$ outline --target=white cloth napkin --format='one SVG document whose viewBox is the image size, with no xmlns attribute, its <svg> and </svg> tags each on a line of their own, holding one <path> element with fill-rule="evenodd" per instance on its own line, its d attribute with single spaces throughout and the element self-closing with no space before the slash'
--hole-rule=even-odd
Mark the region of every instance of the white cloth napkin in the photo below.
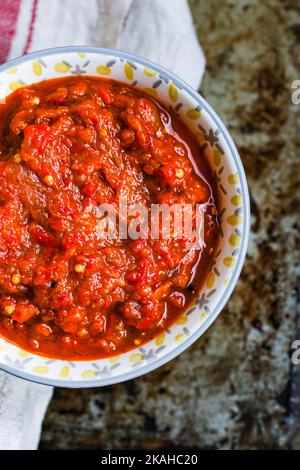
<svg viewBox="0 0 300 470">
<path fill-rule="evenodd" d="M 131 52 L 149 59 L 163 66 L 177 74 L 195 88 L 199 87 L 204 70 L 205 62 L 203 53 L 196 36 L 187 0 L 63 0 L 41 0 L 37 2 L 33 0 L 21 0 L 21 5 L 15 33 L 9 53 L 10 58 L 18 56 L 25 52 L 63 45 L 96 45 L 115 48 Z"/>
<path fill-rule="evenodd" d="M 10 375 L 4 372 L 0 371 L 0 450 L 29 450 L 36 449 L 40 438 L 41 426 L 46 410 L 53 393 L 53 387 L 45 386 L 28 382 Z"/>
<path fill-rule="evenodd" d="M 13 39 L 10 47 L 9 59 L 35 50 L 64 45 L 96 45 L 115 48 L 134 53 L 154 61 L 180 76 L 195 88 L 199 87 L 205 67 L 205 59 L 196 37 L 187 0 L 63 0 L 21 0 Z M 0 450 L 36 449 L 39 441 L 42 421 L 53 392 L 52 387 L 31 383 L 0 371 Z"/>
</svg>

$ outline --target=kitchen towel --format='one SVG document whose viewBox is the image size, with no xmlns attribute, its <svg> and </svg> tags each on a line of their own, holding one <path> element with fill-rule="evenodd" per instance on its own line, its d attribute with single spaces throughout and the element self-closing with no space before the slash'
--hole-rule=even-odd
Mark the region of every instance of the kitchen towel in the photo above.
<svg viewBox="0 0 300 470">
<path fill-rule="evenodd" d="M 2 37 L 0 47 L 0 62 L 36 50 L 65 45 L 97 45 L 105 47 L 111 47 L 131 52 L 156 62 L 178 75 L 195 88 L 199 87 L 204 70 L 205 61 L 203 53 L 196 36 L 187 0 L 41 0 L 1 0 L 0 9 L 0 28 Z"/>
<path fill-rule="evenodd" d="M 203 53 L 196 36 L 187 0 L 5 0 L 0 1 L 0 28 L 1 32 L 0 55 L 0 63 L 35 50 L 59 46 L 74 45 L 95 45 L 115 48 L 139 55 L 158 63 L 178 75 L 195 88 L 199 88 L 205 67 L 205 61 Z M 0 450 L 19 450 L 36 449 L 39 442 L 42 422 L 53 391 L 52 387 L 31 383 L 0 371 Z"/>
</svg>

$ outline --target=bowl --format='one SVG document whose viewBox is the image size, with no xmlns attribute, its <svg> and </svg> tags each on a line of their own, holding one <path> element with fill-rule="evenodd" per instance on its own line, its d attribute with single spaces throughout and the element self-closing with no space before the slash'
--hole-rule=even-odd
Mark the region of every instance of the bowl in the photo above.
<svg viewBox="0 0 300 470">
<path fill-rule="evenodd" d="M 194 305 L 180 317 L 170 329 L 142 346 L 117 356 L 98 360 L 74 361 L 52 359 L 25 351 L 0 337 L 0 368 L 21 378 L 49 385 L 68 387 L 98 387 L 132 379 L 156 369 L 180 354 L 200 337 L 217 317 L 225 305 L 237 282 L 246 253 L 249 231 L 249 199 L 246 179 L 241 161 L 236 148 L 225 126 L 215 112 L 201 96 L 182 80 L 158 65 L 128 53 L 110 49 L 78 46 L 74 47 L 62 47 L 35 52 L 10 61 L 0 67 L 0 99 L 21 86 L 51 78 L 85 74 L 115 79 L 143 89 L 159 99 L 167 107 L 171 107 L 197 136 L 201 147 L 211 165 L 218 193 L 221 227 L 219 240 L 212 267 Z"/>
</svg>

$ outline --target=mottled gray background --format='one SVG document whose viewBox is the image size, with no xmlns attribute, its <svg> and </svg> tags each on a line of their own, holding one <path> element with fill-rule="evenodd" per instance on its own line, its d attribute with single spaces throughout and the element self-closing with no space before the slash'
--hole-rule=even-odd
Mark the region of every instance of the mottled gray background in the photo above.
<svg viewBox="0 0 300 470">
<path fill-rule="evenodd" d="M 80 390 L 57 389 L 44 424 L 41 443 L 42 449 L 157 448 L 167 446 L 185 446 L 201 448 L 300 448 L 300 371 L 290 363 L 291 345 L 294 338 L 300 338 L 299 280 L 300 136 L 300 105 L 291 105 L 291 82 L 300 78 L 300 3 L 296 0 L 254 0 L 244 1 L 190 0 L 198 35 L 207 57 L 207 69 L 201 91 L 225 122 L 237 143 L 249 181 L 252 206 L 252 230 L 247 259 L 238 285 L 223 313 L 204 336 L 178 358 L 153 373 L 129 382 L 100 389 Z"/>
</svg>

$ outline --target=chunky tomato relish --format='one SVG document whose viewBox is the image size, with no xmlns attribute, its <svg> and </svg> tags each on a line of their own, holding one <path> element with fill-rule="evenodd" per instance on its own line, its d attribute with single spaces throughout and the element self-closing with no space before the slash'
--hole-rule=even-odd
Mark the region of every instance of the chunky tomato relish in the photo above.
<svg viewBox="0 0 300 470">
<path fill-rule="evenodd" d="M 91 77 L 69 77 L 44 81 L 15 91 L 0 106 L 0 334 L 10 341 L 28 350 L 51 357 L 73 359 L 95 358 L 118 354 L 145 343 L 170 326 L 195 298 L 210 266 L 217 235 L 217 212 L 210 170 L 195 138 L 173 112 L 165 109 L 152 97 L 137 89 L 115 81 Z M 100 237 L 97 228 L 102 219 L 97 209 L 101 204 L 109 203 L 118 210 L 119 199 L 126 196 L 130 205 L 140 203 L 150 208 L 151 204 L 202 204 L 204 211 L 204 246 L 197 250 L 184 238 L 152 239 L 144 235 L 139 239 Z"/>
</svg>

